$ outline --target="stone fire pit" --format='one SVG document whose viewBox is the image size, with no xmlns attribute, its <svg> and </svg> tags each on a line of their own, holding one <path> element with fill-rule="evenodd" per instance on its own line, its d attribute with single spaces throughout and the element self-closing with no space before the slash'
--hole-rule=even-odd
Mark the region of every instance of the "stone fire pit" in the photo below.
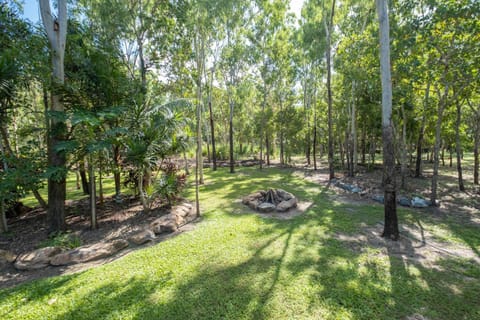
<svg viewBox="0 0 480 320">
<path fill-rule="evenodd" d="M 292 208 L 297 207 L 297 198 L 292 194 L 284 190 L 280 189 L 270 189 L 267 191 L 261 190 L 251 194 L 247 196 L 242 199 L 242 203 L 249 206 L 251 209 L 266 213 L 267 212 L 277 211 L 280 212 L 285 212 Z"/>
</svg>

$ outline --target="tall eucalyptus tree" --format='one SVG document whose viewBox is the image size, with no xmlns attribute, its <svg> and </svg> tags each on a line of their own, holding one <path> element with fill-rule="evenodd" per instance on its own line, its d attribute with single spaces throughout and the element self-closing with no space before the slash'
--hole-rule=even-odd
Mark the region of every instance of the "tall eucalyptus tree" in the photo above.
<svg viewBox="0 0 480 320">
<path fill-rule="evenodd" d="M 383 175 L 384 199 L 384 209 L 385 219 L 384 230 L 381 236 L 396 240 L 399 238 L 398 221 L 396 207 L 395 157 L 394 152 L 394 136 L 392 118 L 392 87 L 390 67 L 390 48 L 389 25 L 388 9 L 387 0 L 376 0 L 377 11 L 379 20 L 380 40 L 380 62 L 382 90 L 382 113 L 383 159 L 384 172 Z"/>
<path fill-rule="evenodd" d="M 49 227 L 50 231 L 57 231 L 65 229 L 65 209 L 66 187 L 66 155 L 64 151 L 59 151 L 58 147 L 66 137 L 66 124 L 63 118 L 64 108 L 62 100 L 58 92 L 59 88 L 64 85 L 64 58 L 67 30 L 67 0 L 58 0 L 58 13 L 53 16 L 49 0 L 39 0 L 40 10 L 42 20 L 51 49 L 52 67 L 52 79 L 53 85 L 51 109 L 55 114 L 51 120 L 50 126 L 48 158 L 48 164 L 51 171 L 48 181 L 48 209 Z"/>
</svg>

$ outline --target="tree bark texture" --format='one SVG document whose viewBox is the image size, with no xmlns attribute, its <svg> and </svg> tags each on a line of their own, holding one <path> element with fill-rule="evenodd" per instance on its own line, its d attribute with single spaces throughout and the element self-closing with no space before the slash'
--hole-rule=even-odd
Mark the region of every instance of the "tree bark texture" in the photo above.
<svg viewBox="0 0 480 320">
<path fill-rule="evenodd" d="M 377 12 L 378 13 L 380 37 L 380 63 L 382 91 L 382 126 L 383 148 L 383 162 L 384 170 L 383 175 L 384 197 L 384 210 L 385 220 L 384 229 L 382 236 L 396 241 L 399 237 L 398 221 L 396 209 L 396 193 L 395 170 L 394 135 L 392 121 L 392 87 L 390 67 L 390 50 L 389 27 L 387 0 L 376 0 Z"/>
<path fill-rule="evenodd" d="M 333 27 L 333 21 L 335 5 L 335 0 L 333 0 L 328 24 L 325 20 L 325 27 L 327 43 L 326 53 L 327 71 L 327 91 L 328 113 L 328 152 L 329 174 L 329 180 L 334 179 L 334 155 L 333 132 L 333 127 L 332 110 L 333 106 L 331 84 L 331 34 Z"/>
<path fill-rule="evenodd" d="M 66 156 L 64 152 L 59 152 L 55 150 L 57 145 L 65 140 L 66 126 L 64 122 L 56 117 L 51 120 L 49 137 L 48 166 L 56 169 L 56 174 L 48 178 L 48 201 L 49 207 L 48 211 L 49 231 L 60 231 L 65 229 L 65 209 L 66 187 Z M 49 0 L 39 0 L 40 10 L 42 19 L 51 48 L 52 66 L 53 70 L 52 75 L 54 87 L 52 94 L 51 110 L 57 113 L 64 113 L 64 108 L 63 103 L 60 95 L 56 92 L 58 87 L 63 86 L 64 82 L 64 56 L 66 40 L 67 26 L 67 0 L 58 0 L 58 14 L 56 18 L 52 15 Z"/>
<path fill-rule="evenodd" d="M 439 161 L 439 157 L 441 141 L 441 126 L 443 119 L 443 113 L 447 103 L 447 99 L 449 87 L 447 82 L 443 94 L 440 98 L 437 114 L 437 119 L 435 133 L 435 138 L 433 154 L 434 154 L 433 165 L 433 171 L 431 189 L 431 199 L 432 205 L 437 206 L 437 189 L 438 181 Z M 443 77 L 444 80 L 447 72 L 447 66 L 445 66 Z"/>
<path fill-rule="evenodd" d="M 461 103 L 457 99 L 456 108 L 456 152 L 457 164 L 458 182 L 459 190 L 461 191 L 465 191 L 465 188 L 463 180 L 462 164 L 462 160 L 461 153 L 462 155 L 460 136 L 461 114 Z"/>
<path fill-rule="evenodd" d="M 417 143 L 416 164 L 415 169 L 415 177 L 418 177 L 417 178 L 422 176 L 422 152 L 424 136 L 425 129 L 426 123 L 426 111 L 428 107 L 429 102 L 430 84 L 430 79 L 428 79 L 427 85 L 425 93 L 424 103 L 422 117 L 422 123 L 420 129 L 418 138 Z"/>
<path fill-rule="evenodd" d="M 113 149 L 113 157 L 114 171 L 113 173 L 114 177 L 115 191 L 115 195 L 118 199 L 119 198 L 121 193 L 121 179 L 120 172 L 121 174 L 120 161 L 120 153 L 119 146 L 114 146 Z"/>
<path fill-rule="evenodd" d="M 90 156 L 88 165 L 89 173 L 90 186 L 89 190 L 90 198 L 89 196 L 90 201 L 90 205 L 91 229 L 95 230 L 97 227 L 96 203 L 96 182 L 94 169 L 93 164 L 93 158 L 94 157 Z"/>
<path fill-rule="evenodd" d="M 213 163 L 212 170 L 215 171 L 217 170 L 216 150 L 215 141 L 215 132 L 213 115 L 212 108 L 211 93 L 209 93 L 209 99 L 208 103 L 209 109 L 210 126 L 211 134 L 212 154 L 212 161 Z"/>
</svg>

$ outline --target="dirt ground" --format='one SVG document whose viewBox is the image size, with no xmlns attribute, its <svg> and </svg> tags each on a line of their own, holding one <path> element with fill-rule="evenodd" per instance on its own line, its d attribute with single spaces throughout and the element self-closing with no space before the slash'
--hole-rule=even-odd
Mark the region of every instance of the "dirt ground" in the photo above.
<svg viewBox="0 0 480 320">
<path fill-rule="evenodd" d="M 99 229 L 90 230 L 88 199 L 67 202 L 67 225 L 71 233 L 81 239 L 82 246 L 102 241 L 121 238 L 125 239 L 134 233 L 141 230 L 159 216 L 167 212 L 162 207 L 144 214 L 138 199 L 126 198 L 119 204 L 109 197 L 103 204 L 98 206 L 98 219 Z M 452 255 L 471 258 L 480 261 L 479 257 L 469 248 L 458 246 L 445 247 L 445 243 L 438 243 L 419 226 L 402 227 L 402 238 L 397 242 L 387 241 L 379 237 L 382 227 L 379 223 L 373 227 L 366 227 L 355 237 L 340 234 L 336 237 L 350 244 L 352 248 L 360 250 L 366 244 L 384 248 L 408 259 L 416 259 L 421 263 L 430 264 L 441 255 Z M 460 223 L 468 223 L 480 227 L 480 187 L 467 183 L 467 192 L 457 192 L 455 174 L 445 169 L 446 173 L 440 177 L 439 192 L 440 206 L 436 208 L 420 209 L 429 211 L 435 219 L 454 219 Z M 297 167 L 297 174 L 308 180 L 325 186 L 333 191 L 332 200 L 355 204 L 377 204 L 370 199 L 375 194 L 382 194 L 380 183 L 382 174 L 381 170 L 368 171 L 362 168 L 355 178 L 349 178 L 340 172 L 335 177 L 343 182 L 358 186 L 362 189 L 361 195 L 347 192 L 334 186 L 329 182 L 326 168 L 314 171 L 309 168 Z M 47 233 L 46 212 L 40 208 L 9 220 L 10 233 L 0 235 L 0 249 L 8 250 L 17 254 L 24 253 L 35 249 L 48 238 Z M 130 247 L 115 256 L 84 264 L 80 264 L 67 267 L 49 267 L 35 271 L 18 271 L 10 265 L 0 271 L 0 288 L 10 287 L 39 278 L 76 272 L 112 261 L 136 249 L 135 247 Z M 400 188 L 398 194 L 407 196 L 420 195 L 428 198 L 430 185 L 429 172 L 427 168 L 424 178 L 407 178 L 404 189 Z M 175 233 L 159 237 L 153 242 L 146 245 L 152 245 L 193 228 L 195 224 L 190 224 L 181 228 Z M 299 207 L 281 218 L 288 219 L 303 213 L 311 203 L 299 203 Z M 471 177 L 466 173 L 465 180 L 472 181 Z"/>
<path fill-rule="evenodd" d="M 385 239 L 380 236 L 383 230 L 383 221 L 379 221 L 375 226 L 364 226 L 355 236 L 338 233 L 334 236 L 343 242 L 351 249 L 355 251 L 362 251 L 367 247 L 380 248 L 382 254 L 398 256 L 406 263 L 417 263 L 429 268 L 442 269 L 438 262 L 445 258 L 469 259 L 480 266 L 480 255 L 477 248 L 469 247 L 461 244 L 441 241 L 424 229 L 420 221 L 413 225 L 400 224 L 400 238 L 397 242 Z M 467 172 L 465 176 L 466 192 L 458 192 L 456 173 L 454 169 L 445 168 L 439 180 L 438 191 L 439 207 L 419 208 L 409 208 L 424 213 L 440 224 L 448 221 L 460 225 L 471 225 L 477 227 L 480 231 L 480 187 L 472 184 L 473 178 Z M 362 171 L 354 178 L 341 174 L 335 174 L 339 181 L 360 187 L 362 190 L 361 194 L 351 193 L 333 185 L 329 180 L 328 170 L 323 169 L 316 171 L 305 171 L 304 175 L 307 180 L 321 184 L 333 191 L 332 200 L 353 205 L 367 204 L 382 205 L 372 200 L 372 195 L 382 195 L 383 191 L 381 187 L 382 170 L 369 171 Z M 430 194 L 431 172 L 427 169 L 421 178 L 406 177 L 404 189 L 397 176 L 397 196 L 403 196 L 410 197 L 414 195 L 429 199 Z"/>
</svg>

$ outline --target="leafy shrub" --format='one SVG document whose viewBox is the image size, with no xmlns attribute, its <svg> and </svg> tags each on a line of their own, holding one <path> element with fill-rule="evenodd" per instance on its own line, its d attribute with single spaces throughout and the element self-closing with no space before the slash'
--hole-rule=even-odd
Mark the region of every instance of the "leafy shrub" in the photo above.
<svg viewBox="0 0 480 320">
<path fill-rule="evenodd" d="M 155 193 L 163 199 L 165 199 L 170 206 L 173 200 L 178 196 L 185 186 L 187 178 L 185 173 L 180 173 L 178 167 L 175 163 L 171 162 L 167 162 L 161 165 L 161 170 L 162 172 L 160 177 L 155 184 Z"/>
</svg>

